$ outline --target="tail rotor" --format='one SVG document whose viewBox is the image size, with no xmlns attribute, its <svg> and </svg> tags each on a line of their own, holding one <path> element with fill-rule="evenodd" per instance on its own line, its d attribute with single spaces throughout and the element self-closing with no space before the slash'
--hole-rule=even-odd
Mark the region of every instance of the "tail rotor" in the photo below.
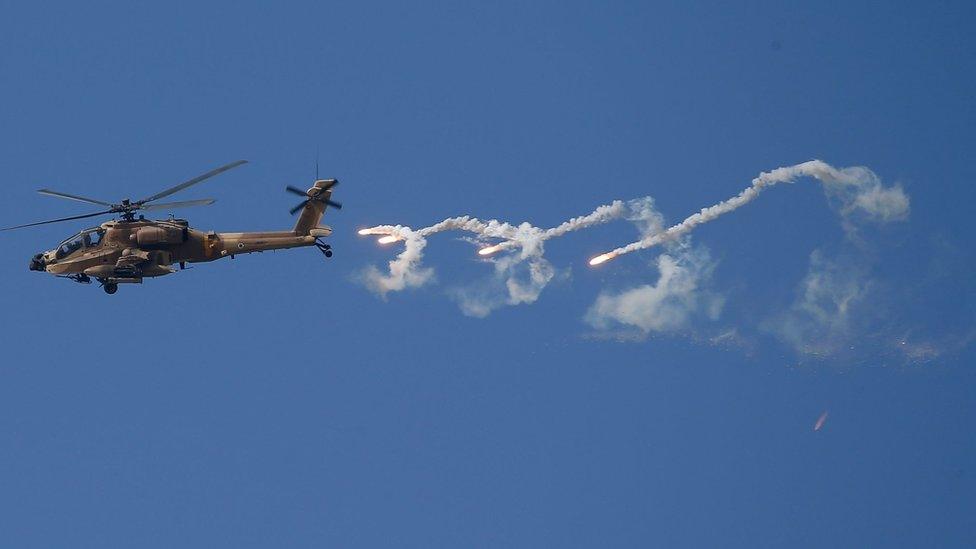
<svg viewBox="0 0 976 549">
<path fill-rule="evenodd" d="M 338 202 L 331 200 L 331 189 L 340 183 L 335 179 L 325 180 L 325 184 L 320 187 L 317 185 L 305 192 L 300 189 L 290 185 L 286 186 L 286 191 L 296 195 L 304 197 L 304 200 L 290 210 L 290 214 L 293 215 L 300 211 L 311 201 L 316 201 L 338 209 L 342 209 L 342 204 Z"/>
</svg>

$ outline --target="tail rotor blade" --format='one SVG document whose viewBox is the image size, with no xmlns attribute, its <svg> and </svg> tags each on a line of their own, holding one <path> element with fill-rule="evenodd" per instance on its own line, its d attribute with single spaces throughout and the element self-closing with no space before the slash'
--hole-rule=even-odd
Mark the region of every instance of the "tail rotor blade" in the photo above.
<svg viewBox="0 0 976 549">
<path fill-rule="evenodd" d="M 287 186 L 286 187 L 286 191 L 291 192 L 291 193 L 305 197 L 307 197 L 307 193 L 293 186 L 289 185 Z"/>
<path fill-rule="evenodd" d="M 302 209 L 308 204 L 309 200 L 305 200 L 290 210 L 290 214 L 293 215 Z"/>
<path fill-rule="evenodd" d="M 329 198 L 331 195 L 329 191 L 338 184 L 338 180 L 332 179 L 326 181 L 324 185 L 318 189 L 321 189 L 314 197 L 310 198 L 308 194 L 300 189 L 291 185 L 286 186 L 286 191 L 296 195 L 303 196 L 305 200 L 293 208 L 290 212 L 293 215 L 306 206 L 309 202 L 313 200 L 338 209 L 342 209 L 342 204 L 338 202 L 334 201 Z"/>
</svg>

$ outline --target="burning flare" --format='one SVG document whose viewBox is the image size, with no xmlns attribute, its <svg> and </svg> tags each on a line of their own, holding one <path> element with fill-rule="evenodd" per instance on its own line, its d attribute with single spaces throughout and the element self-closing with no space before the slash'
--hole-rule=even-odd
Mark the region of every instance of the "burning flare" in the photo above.
<svg viewBox="0 0 976 549">
<path fill-rule="evenodd" d="M 380 244 L 390 244 L 395 242 L 399 240 L 398 236 L 392 235 L 386 235 L 381 237 L 376 241 Z"/>
<path fill-rule="evenodd" d="M 501 244 L 492 245 L 487 247 L 481 248 L 478 252 L 479 255 L 486 256 L 493 254 L 501 250 L 502 248 Z"/>
<path fill-rule="evenodd" d="M 599 265 L 616 257 L 617 254 L 611 253 L 605 253 L 592 258 L 589 262 L 589 265 L 594 266 Z"/>
<path fill-rule="evenodd" d="M 820 431 L 823 427 L 828 417 L 828 411 L 824 411 L 820 417 L 817 420 L 813 428 L 814 431 Z"/>
</svg>

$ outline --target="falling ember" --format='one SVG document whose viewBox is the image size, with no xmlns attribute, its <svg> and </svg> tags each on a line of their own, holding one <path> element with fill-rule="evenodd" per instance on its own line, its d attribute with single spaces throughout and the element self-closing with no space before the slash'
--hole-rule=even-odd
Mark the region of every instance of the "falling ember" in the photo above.
<svg viewBox="0 0 976 549">
<path fill-rule="evenodd" d="M 814 431 L 818 431 L 822 429 L 826 421 L 828 416 L 828 412 L 824 411 L 822 415 L 818 418 L 813 428 Z"/>
<path fill-rule="evenodd" d="M 589 265 L 594 266 L 599 265 L 616 257 L 616 254 L 610 253 L 606 253 L 597 256 L 593 258 L 589 261 Z"/>
<path fill-rule="evenodd" d="M 502 249 L 501 245 L 493 245 L 480 249 L 478 252 L 479 255 L 485 256 L 493 254 Z"/>
<path fill-rule="evenodd" d="M 393 235 L 387 235 L 382 237 L 381 237 L 377 240 L 379 244 L 389 244 L 395 242 L 399 240 L 399 238 Z"/>
</svg>

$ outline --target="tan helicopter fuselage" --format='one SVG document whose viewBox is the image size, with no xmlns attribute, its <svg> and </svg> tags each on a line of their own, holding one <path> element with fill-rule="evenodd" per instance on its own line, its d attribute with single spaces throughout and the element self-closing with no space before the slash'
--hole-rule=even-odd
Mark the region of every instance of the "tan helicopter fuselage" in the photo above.
<svg viewBox="0 0 976 549">
<path fill-rule="evenodd" d="M 317 245 L 317 239 L 331 235 L 331 228 L 318 226 L 326 205 L 319 201 L 311 200 L 305 205 L 294 229 L 289 231 L 253 232 L 206 232 L 191 228 L 184 219 L 154 220 L 143 219 L 110 221 L 95 228 L 82 231 L 53 250 L 40 254 L 32 261 L 31 270 L 42 270 L 55 275 L 96 278 L 107 283 L 140 283 L 142 278 L 163 276 L 177 271 L 172 265 L 203 262 L 255 252 Z M 311 197 L 326 181 L 318 181 L 309 192 Z"/>
</svg>

